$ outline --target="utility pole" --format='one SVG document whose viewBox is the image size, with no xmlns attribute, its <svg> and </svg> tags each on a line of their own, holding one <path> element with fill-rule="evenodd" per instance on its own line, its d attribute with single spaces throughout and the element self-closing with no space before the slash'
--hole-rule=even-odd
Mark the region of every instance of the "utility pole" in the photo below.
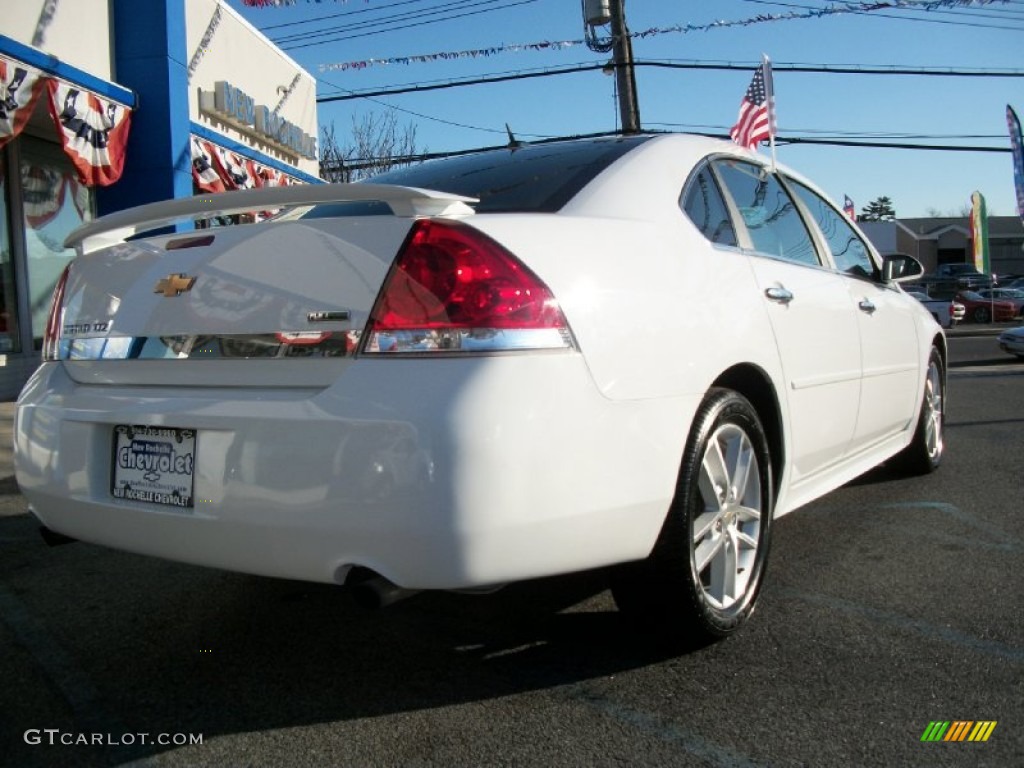
<svg viewBox="0 0 1024 768">
<path fill-rule="evenodd" d="M 622 129 L 624 133 L 637 133 L 641 129 L 631 40 L 625 18 L 624 0 L 583 0 L 584 23 L 588 48 L 601 53 L 613 52 L 613 60 L 609 63 L 614 67 Z M 599 38 L 595 29 L 610 24 L 610 37 Z"/>
<path fill-rule="evenodd" d="M 614 41 L 614 55 L 617 87 L 622 128 L 624 133 L 636 133 L 640 131 L 640 119 L 631 40 L 625 18 L 624 4 L 626 0 L 610 0 L 612 34 Z"/>
</svg>

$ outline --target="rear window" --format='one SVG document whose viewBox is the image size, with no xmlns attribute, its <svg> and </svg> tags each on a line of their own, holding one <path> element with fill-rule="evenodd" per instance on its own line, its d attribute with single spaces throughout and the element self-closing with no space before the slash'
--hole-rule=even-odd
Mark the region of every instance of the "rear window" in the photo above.
<svg viewBox="0 0 1024 768">
<path fill-rule="evenodd" d="M 602 171 L 627 152 L 651 137 L 641 136 L 529 145 L 431 161 L 378 175 L 367 181 L 429 189 L 477 198 L 481 201 L 473 207 L 478 212 L 556 212 Z"/>
</svg>

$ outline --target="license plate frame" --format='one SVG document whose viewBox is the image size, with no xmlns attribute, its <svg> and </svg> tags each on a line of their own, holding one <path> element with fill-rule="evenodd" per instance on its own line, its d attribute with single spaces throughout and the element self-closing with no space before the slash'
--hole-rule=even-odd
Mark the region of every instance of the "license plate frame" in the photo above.
<svg viewBox="0 0 1024 768">
<path fill-rule="evenodd" d="M 148 503 L 167 509 L 190 511 L 194 509 L 195 459 L 199 441 L 197 429 L 118 424 L 114 426 L 112 432 L 112 458 L 110 478 L 110 495 L 117 500 Z"/>
</svg>

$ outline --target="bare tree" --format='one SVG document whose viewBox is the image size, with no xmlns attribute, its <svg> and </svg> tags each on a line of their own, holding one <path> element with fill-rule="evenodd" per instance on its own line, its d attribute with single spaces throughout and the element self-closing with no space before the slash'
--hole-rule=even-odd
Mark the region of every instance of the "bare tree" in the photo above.
<svg viewBox="0 0 1024 768">
<path fill-rule="evenodd" d="M 350 142 L 343 145 L 338 139 L 334 122 L 321 129 L 321 150 L 320 157 L 321 177 L 330 182 L 349 182 L 367 178 L 397 166 L 412 164 L 416 155 L 422 152 L 416 146 L 416 127 L 412 122 L 401 128 L 393 112 L 388 112 L 381 115 L 371 112 L 358 119 L 353 115 Z"/>
</svg>

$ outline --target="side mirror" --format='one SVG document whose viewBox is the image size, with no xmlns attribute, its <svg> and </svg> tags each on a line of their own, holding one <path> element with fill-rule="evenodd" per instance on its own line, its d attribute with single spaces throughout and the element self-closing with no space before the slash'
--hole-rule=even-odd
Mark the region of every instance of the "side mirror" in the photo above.
<svg viewBox="0 0 1024 768">
<path fill-rule="evenodd" d="M 883 278 L 885 282 L 907 282 L 916 281 L 924 275 L 924 268 L 918 260 L 907 254 L 898 253 L 883 256 Z"/>
</svg>

